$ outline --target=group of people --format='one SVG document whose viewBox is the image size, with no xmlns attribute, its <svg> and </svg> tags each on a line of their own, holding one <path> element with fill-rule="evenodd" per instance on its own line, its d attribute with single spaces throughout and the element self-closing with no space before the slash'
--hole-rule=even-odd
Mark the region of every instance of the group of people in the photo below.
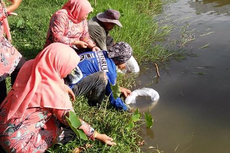
<svg viewBox="0 0 230 153">
<path fill-rule="evenodd" d="M 69 133 L 74 133 L 69 126 L 66 120 L 70 111 L 74 111 L 71 100 L 75 100 L 76 96 L 84 95 L 88 100 L 89 105 L 94 106 L 100 104 L 106 95 L 109 96 L 110 103 L 118 109 L 125 110 L 129 110 L 121 98 L 114 98 L 111 87 L 116 84 L 117 72 L 117 68 L 121 70 L 126 68 L 127 63 L 132 57 L 133 51 L 131 46 L 125 42 L 114 42 L 113 38 L 109 35 L 109 31 L 115 26 L 123 27 L 119 20 L 120 16 L 119 11 L 109 9 L 87 21 L 88 14 L 93 10 L 88 0 L 68 0 L 64 6 L 52 15 L 47 34 L 47 38 L 43 50 L 33 59 L 26 61 L 17 49 L 11 43 L 11 37 L 7 35 L 5 37 L 4 33 L 9 34 L 9 28 L 5 28 L 4 23 L 7 24 L 7 18 L 20 4 L 22 0 L 12 0 L 12 6 L 6 7 L 2 0 L 0 6 L 0 37 L 0 52 L 1 56 L 0 67 L 0 86 L 1 90 L 0 94 L 0 145 L 7 152 L 43 152 L 56 143 L 65 143 L 72 139 Z M 98 139 L 108 145 L 116 145 L 112 138 L 95 130 L 86 122 L 80 119 L 82 125 L 78 128 L 83 130 L 90 140 Z M 5 78 L 10 75 L 12 87 L 7 95 Z M 120 86 L 120 91 L 126 98 L 132 91 Z"/>
</svg>

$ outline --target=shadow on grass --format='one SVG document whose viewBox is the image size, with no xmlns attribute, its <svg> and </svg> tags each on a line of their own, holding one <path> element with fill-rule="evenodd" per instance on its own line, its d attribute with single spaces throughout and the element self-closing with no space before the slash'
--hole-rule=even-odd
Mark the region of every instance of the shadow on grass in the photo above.
<svg viewBox="0 0 230 153">
<path fill-rule="evenodd" d="M 37 55 L 42 49 L 40 48 L 30 48 L 24 47 L 21 47 L 17 48 L 21 54 L 22 54 L 27 61 L 31 59 L 34 59 Z"/>
</svg>

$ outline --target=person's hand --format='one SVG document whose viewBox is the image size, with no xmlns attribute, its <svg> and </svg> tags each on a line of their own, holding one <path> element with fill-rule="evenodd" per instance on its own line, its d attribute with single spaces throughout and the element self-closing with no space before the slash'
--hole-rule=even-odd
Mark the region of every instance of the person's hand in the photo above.
<svg viewBox="0 0 230 153">
<path fill-rule="evenodd" d="M 92 51 L 100 51 L 101 49 L 99 47 L 95 46 L 92 48 Z"/>
<path fill-rule="evenodd" d="M 103 142 L 108 145 L 112 146 L 116 145 L 116 144 L 111 137 L 110 137 L 105 134 L 103 134 L 97 133 L 97 136 L 95 138 Z"/>
<path fill-rule="evenodd" d="M 123 94 L 125 97 L 125 98 L 129 95 L 131 94 L 131 90 L 128 89 L 123 87 L 120 87 L 121 94 L 122 92 Z"/>
<path fill-rule="evenodd" d="M 7 12 L 12 12 L 16 10 L 20 5 L 22 1 L 23 0 L 15 0 L 11 1 L 12 3 L 13 4 L 7 7 Z"/>
<path fill-rule="evenodd" d="M 70 88 L 69 86 L 65 85 L 64 86 L 65 90 L 69 95 L 72 101 L 75 101 L 75 96 L 73 92 Z"/>
<path fill-rule="evenodd" d="M 83 41 L 74 41 L 73 45 L 74 45 L 79 48 L 87 48 L 88 47 L 88 43 L 87 43 Z"/>
</svg>

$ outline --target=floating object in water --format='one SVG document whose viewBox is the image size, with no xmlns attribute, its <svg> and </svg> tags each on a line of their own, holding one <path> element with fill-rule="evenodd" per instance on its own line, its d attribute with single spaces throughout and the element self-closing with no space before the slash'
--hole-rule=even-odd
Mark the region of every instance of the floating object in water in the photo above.
<svg viewBox="0 0 230 153">
<path fill-rule="evenodd" d="M 160 97 L 157 91 L 151 88 L 143 88 L 141 89 L 137 89 L 132 92 L 125 100 L 125 103 L 129 105 L 130 104 L 135 104 L 136 102 L 136 98 L 139 96 L 147 96 L 145 97 L 149 96 L 153 102 L 158 101 Z"/>
</svg>

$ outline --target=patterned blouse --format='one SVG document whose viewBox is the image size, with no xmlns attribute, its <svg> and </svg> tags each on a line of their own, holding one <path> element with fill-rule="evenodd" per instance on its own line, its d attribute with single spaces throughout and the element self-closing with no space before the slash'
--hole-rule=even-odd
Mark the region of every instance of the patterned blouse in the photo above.
<svg viewBox="0 0 230 153">
<path fill-rule="evenodd" d="M 4 36 L 4 28 L 3 19 L 5 19 L 7 17 L 5 9 L 1 3 L 0 4 L 0 81 L 4 80 L 6 77 L 12 73 L 18 64 L 22 56 L 18 51 Z"/>
<path fill-rule="evenodd" d="M 44 152 L 50 147 L 54 144 L 58 143 L 62 143 L 64 144 L 76 137 L 75 133 L 71 129 L 68 124 L 66 120 L 66 116 L 70 110 L 66 110 L 46 108 L 36 108 L 32 107 L 27 109 L 23 116 L 20 118 L 11 118 L 5 123 L 2 122 L 5 118 L 9 109 L 3 105 L 7 102 L 7 100 L 2 103 L 0 110 L 0 144 L 5 150 L 5 151 L 14 153 L 15 152 L 32 152 L 36 153 L 39 152 Z M 94 140 L 94 129 L 87 123 L 80 119 L 82 125 L 78 128 L 83 130 L 86 135 L 91 139 Z"/>
<path fill-rule="evenodd" d="M 45 47 L 54 42 L 59 42 L 72 46 L 74 41 L 83 41 L 93 46 L 96 45 L 90 37 L 88 30 L 88 24 L 86 19 L 81 22 L 76 24 L 71 21 L 68 17 L 67 15 L 67 11 L 64 9 L 62 9 L 53 14 L 53 15 L 51 18 L 49 28 L 48 30 L 46 42 L 44 47 Z"/>
</svg>

